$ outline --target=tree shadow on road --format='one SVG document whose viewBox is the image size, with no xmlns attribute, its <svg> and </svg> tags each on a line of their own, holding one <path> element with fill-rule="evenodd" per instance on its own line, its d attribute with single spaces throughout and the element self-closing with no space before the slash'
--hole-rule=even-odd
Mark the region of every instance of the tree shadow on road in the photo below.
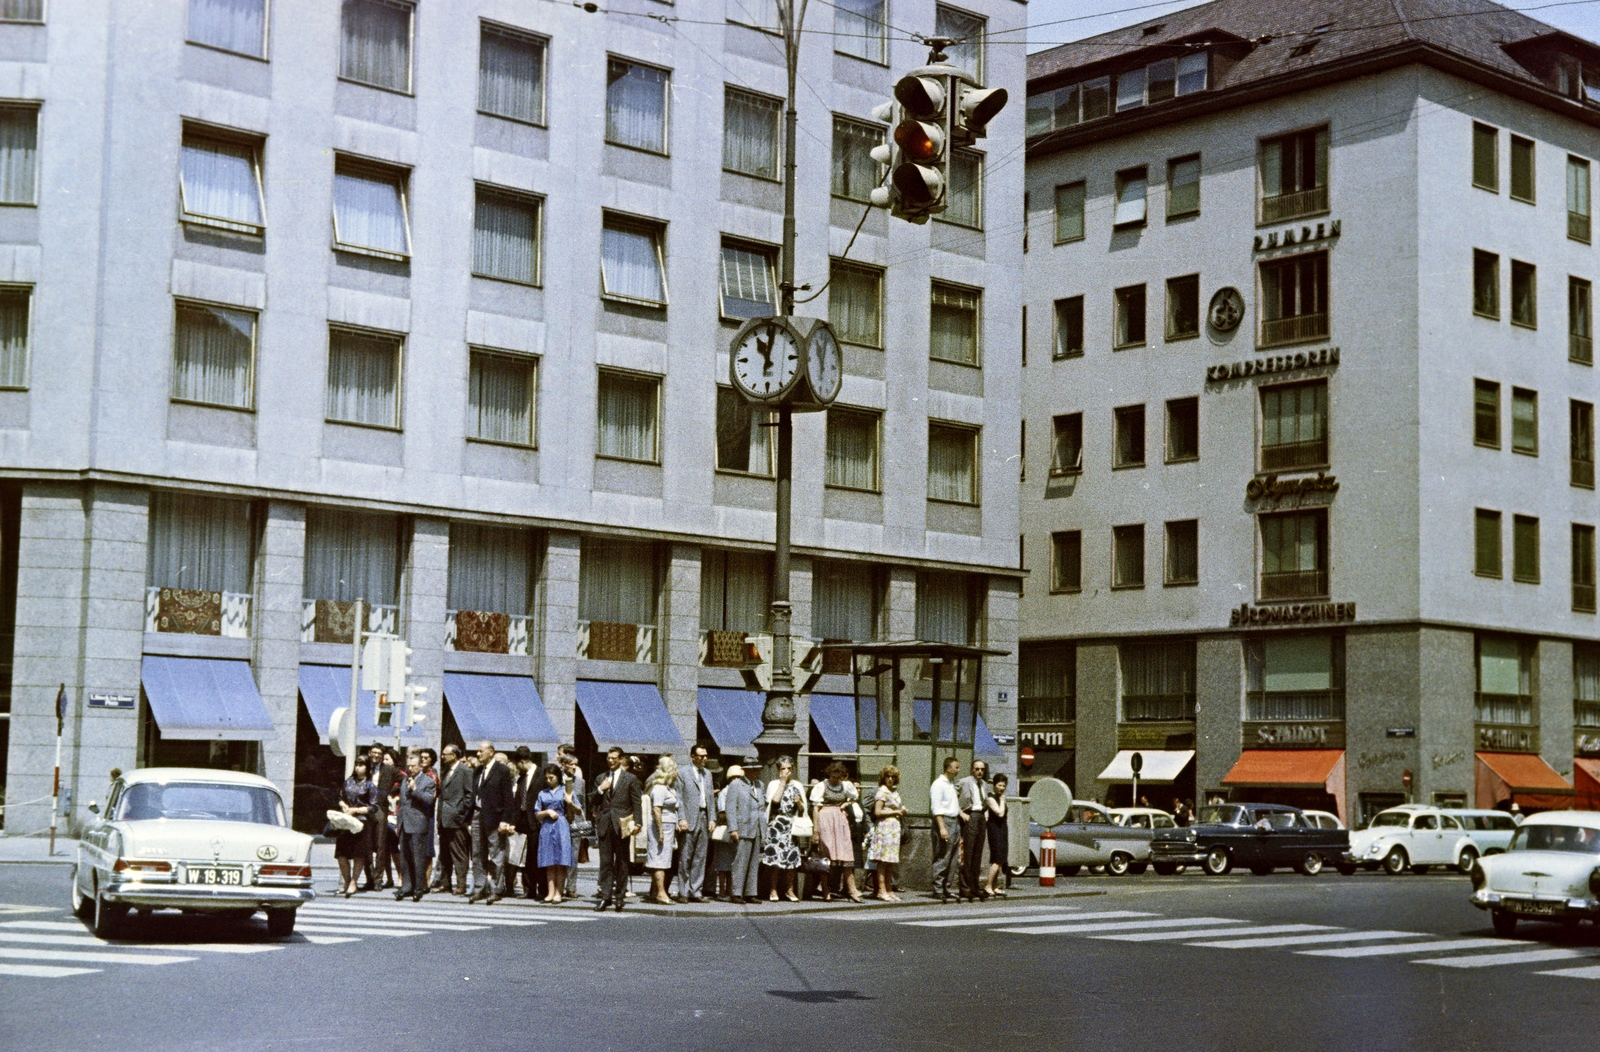
<svg viewBox="0 0 1600 1052">
<path fill-rule="evenodd" d="M 853 990 L 808 990 L 795 991 L 767 990 L 768 995 L 778 997 L 798 1003 L 811 1004 L 830 1004 L 848 1001 L 870 1001 L 876 999 Z"/>
</svg>

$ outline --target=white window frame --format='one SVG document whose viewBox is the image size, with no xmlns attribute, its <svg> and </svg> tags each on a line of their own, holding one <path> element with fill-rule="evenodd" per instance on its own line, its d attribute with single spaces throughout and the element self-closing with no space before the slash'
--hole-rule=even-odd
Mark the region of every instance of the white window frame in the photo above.
<svg viewBox="0 0 1600 1052">
<path fill-rule="evenodd" d="M 402 431 L 404 419 L 405 369 L 408 346 L 407 334 L 338 323 L 329 323 L 325 359 L 326 373 L 324 387 L 324 421 L 331 424 L 385 431 Z M 336 332 L 368 338 L 390 339 L 396 341 L 395 356 L 395 383 L 393 397 L 392 424 L 378 424 L 338 419 L 327 415 L 331 376 L 332 356 L 334 336 Z"/>
<path fill-rule="evenodd" d="M 748 320 L 747 316 L 727 313 L 725 302 L 725 252 L 731 249 L 763 258 L 766 264 L 768 284 L 773 293 L 772 316 L 776 316 L 781 309 L 781 293 L 778 280 L 779 250 L 776 246 L 725 235 L 719 241 L 718 297 L 719 315 L 725 321 L 742 323 Z"/>
<path fill-rule="evenodd" d="M 30 387 L 33 343 L 33 326 L 34 315 L 32 299 L 34 290 L 33 284 L 15 283 L 0 284 L 0 294 L 27 296 L 27 316 L 24 330 L 23 361 L 21 371 L 21 384 L 0 384 L 0 390 L 26 390 Z"/>
<path fill-rule="evenodd" d="M 478 113 L 504 120 L 539 127 L 547 127 L 548 103 L 550 38 L 542 34 L 488 19 L 479 19 L 479 71 L 480 85 L 476 103 Z M 482 42 L 485 35 L 495 35 L 521 41 L 525 44 L 536 46 L 542 51 L 538 89 L 538 113 L 532 120 L 483 109 L 481 88 L 482 66 Z"/>
<path fill-rule="evenodd" d="M 952 151 L 950 155 L 951 166 L 947 166 L 947 170 L 953 168 L 956 157 L 971 158 L 977 176 L 968 190 L 973 195 L 973 216 L 971 221 L 953 218 L 948 208 L 949 200 L 955 195 L 954 182 L 954 172 L 952 171 L 951 185 L 947 188 L 946 211 L 935 214 L 934 218 L 940 222 L 968 229 L 982 231 L 984 227 L 984 209 L 985 153 L 976 150 L 959 148 Z"/>
<path fill-rule="evenodd" d="M 929 359 L 972 368 L 982 368 L 984 360 L 984 289 L 934 278 L 930 284 L 929 314 L 930 324 Z M 935 305 L 935 297 L 940 294 L 942 288 L 947 294 L 952 292 L 970 296 L 973 300 L 972 309 L 974 324 L 972 361 L 965 361 L 944 357 L 934 354 L 932 326 L 932 316 Z"/>
<path fill-rule="evenodd" d="M 341 0 L 339 34 L 338 80 L 378 90 L 410 96 L 414 96 L 416 55 L 415 48 L 415 37 L 417 5 L 413 0 L 360 0 L 366 3 L 406 10 L 408 15 L 405 87 L 398 88 L 346 76 L 344 72 L 342 4 Z"/>
<path fill-rule="evenodd" d="M 865 17 L 854 11 L 835 5 L 834 26 L 834 51 L 852 58 L 882 66 L 888 65 L 887 33 L 888 29 L 890 0 L 880 0 L 880 13 L 876 23 L 879 28 L 876 38 L 863 34 L 859 37 L 851 35 L 845 38 L 861 41 L 863 51 L 876 51 L 876 58 L 839 47 L 839 13 L 842 9 L 854 17 L 865 21 Z"/>
<path fill-rule="evenodd" d="M 40 0 L 40 15 L 38 19 L 0 19 L 0 24 L 42 25 L 46 24 L 48 13 L 48 0 Z"/>
<path fill-rule="evenodd" d="M 1116 173 L 1114 183 L 1115 193 L 1113 217 L 1113 229 L 1142 226 L 1148 222 L 1149 175 L 1148 166 L 1140 165 L 1121 170 Z M 1131 191 L 1137 186 L 1139 190 L 1137 201 L 1132 197 Z"/>
<path fill-rule="evenodd" d="M 781 35 L 783 31 L 780 11 L 777 0 L 725 0 L 725 19 L 728 23 L 770 34 Z M 766 8 L 769 7 L 773 21 L 771 25 L 762 24 L 761 18 L 769 13 Z"/>
<path fill-rule="evenodd" d="M 975 21 L 980 25 L 979 37 L 976 43 L 976 69 L 970 71 L 976 80 L 983 84 L 985 79 L 988 24 L 989 20 L 986 15 L 950 4 L 935 3 L 934 26 L 937 33 L 939 16 L 942 11 L 947 11 L 954 15 Z"/>
<path fill-rule="evenodd" d="M 656 252 L 662 297 L 660 301 L 647 300 L 608 291 L 605 271 L 605 255 L 603 243 L 600 258 L 601 298 L 607 301 L 640 305 L 664 311 L 670 304 L 670 290 L 665 262 L 665 244 L 667 225 L 664 221 L 620 212 L 604 211 L 602 218 L 602 235 L 607 224 L 613 224 L 619 229 L 632 228 L 633 232 L 648 235 L 652 240 Z"/>
<path fill-rule="evenodd" d="M 664 377 L 659 374 L 601 366 L 598 372 L 596 412 L 596 440 L 595 453 L 596 459 L 629 463 L 662 465 L 662 422 Z M 599 431 L 601 424 L 599 416 L 599 387 L 607 376 L 648 383 L 653 386 L 653 404 L 655 420 L 652 433 L 653 441 L 653 455 L 648 459 L 642 460 L 599 451 Z"/>
<path fill-rule="evenodd" d="M 883 410 L 847 405 L 830 406 L 824 424 L 824 483 L 826 489 L 836 489 L 849 492 L 861 492 L 881 494 L 883 490 Z M 836 408 L 842 416 L 851 416 L 861 419 L 870 419 L 872 430 L 872 485 L 866 489 L 827 481 L 826 431 Z"/>
<path fill-rule="evenodd" d="M 721 441 L 720 434 L 716 435 L 714 469 L 716 473 L 755 478 L 772 478 L 775 474 L 776 448 L 776 428 L 768 426 L 766 449 L 766 465 L 759 470 L 743 469 L 724 466 L 721 462 L 720 451 Z M 724 383 L 716 386 L 716 397 L 719 401 L 724 397 L 737 398 L 744 406 L 750 417 L 752 429 L 775 423 L 776 418 L 771 411 L 763 411 L 753 404 L 746 403 L 734 388 Z M 720 410 L 714 404 L 713 409 L 716 421 L 720 421 Z M 757 423 L 757 414 L 764 418 L 763 423 Z"/>
<path fill-rule="evenodd" d="M 515 362 L 526 365 L 530 371 L 529 386 L 529 438 L 527 442 L 513 442 L 502 439 L 488 438 L 472 433 L 465 435 L 468 442 L 535 450 L 539 449 L 539 394 L 540 390 L 541 356 L 483 345 L 469 344 L 467 380 L 468 386 L 467 404 L 469 419 L 469 432 L 476 431 L 477 422 L 472 413 L 472 368 L 475 361 L 481 357 Z"/>
<path fill-rule="evenodd" d="M 42 104 L 39 100 L 14 99 L 0 101 L 0 111 L 28 111 L 33 115 L 34 129 L 33 170 L 31 175 L 32 195 L 28 200 L 0 201 L 0 208 L 11 207 L 37 207 L 39 199 L 41 159 L 42 151 L 39 128 Z"/>
<path fill-rule="evenodd" d="M 769 182 L 781 182 L 784 166 L 783 99 L 729 84 L 724 84 L 723 171 Z M 727 154 L 728 137 L 727 116 L 730 101 L 733 96 L 741 96 L 757 104 L 763 104 L 772 108 L 773 116 L 771 129 L 772 137 L 772 155 L 774 159 L 774 170 L 770 176 L 729 166 Z"/>
<path fill-rule="evenodd" d="M 332 206 L 333 250 L 369 256 L 408 264 L 412 254 L 412 238 L 409 196 L 410 169 L 349 154 L 336 154 L 334 166 L 335 185 Z M 338 217 L 337 178 L 340 174 L 376 181 L 390 178 L 397 184 L 406 244 L 405 253 L 398 253 L 383 249 L 365 246 L 341 240 Z"/>
<path fill-rule="evenodd" d="M 259 237 L 264 235 L 267 223 L 263 170 L 264 140 L 259 137 L 213 126 L 194 123 L 185 123 L 180 137 L 179 180 L 180 220 L 185 223 L 218 228 Z M 251 150 L 251 165 L 256 185 L 257 203 L 262 222 L 258 225 L 208 215 L 190 210 L 187 201 L 188 194 L 183 177 L 182 150 L 186 148 L 191 138 L 195 140 L 244 148 Z"/>
<path fill-rule="evenodd" d="M 239 411 L 254 412 L 256 407 L 256 380 L 260 333 L 260 311 L 254 308 L 219 302 L 201 300 L 188 297 L 174 297 L 173 320 L 172 376 L 169 385 L 169 400 L 173 403 L 204 406 Z M 246 379 L 246 399 L 243 405 L 203 401 L 179 397 L 174 391 L 177 381 L 177 366 L 178 314 L 185 307 L 191 308 L 227 310 L 251 315 L 254 320 L 252 329 Z"/>
<path fill-rule="evenodd" d="M 875 335 L 871 343 L 851 338 L 854 334 L 836 326 L 836 335 L 841 343 L 880 350 L 884 348 L 884 299 L 885 271 L 870 264 L 834 257 L 830 259 L 830 282 L 839 272 L 850 272 L 871 277 L 875 286 Z M 830 318 L 831 322 L 832 299 L 830 291 Z"/>
<path fill-rule="evenodd" d="M 545 215 L 545 201 L 544 196 L 492 183 L 478 182 L 474 184 L 474 232 L 472 276 L 489 280 L 500 281 L 531 287 L 542 287 L 543 249 L 543 238 Z M 528 279 L 507 277 L 482 273 L 476 269 L 476 211 L 479 199 L 483 195 L 532 209 L 534 213 L 533 246 L 533 273 Z"/>
<path fill-rule="evenodd" d="M 930 419 L 928 421 L 928 438 L 929 462 L 928 482 L 930 489 L 932 484 L 931 461 L 934 428 L 953 432 L 960 431 L 967 435 L 972 462 L 971 479 L 971 491 L 969 499 L 956 499 L 927 496 L 927 502 L 970 507 L 981 506 L 982 483 L 980 447 L 981 427 L 954 421 Z"/>
<path fill-rule="evenodd" d="M 671 156 L 672 102 L 673 72 L 670 68 L 636 60 L 619 54 L 608 53 L 606 57 L 609 78 L 609 63 L 616 62 L 654 70 L 665 75 L 662 93 L 661 148 L 657 150 L 651 147 L 609 139 L 610 114 L 608 97 L 604 101 L 602 112 L 605 123 L 605 133 L 603 140 L 606 144 L 659 156 Z M 606 86 L 608 96 L 610 84 L 608 79 Z"/>
<path fill-rule="evenodd" d="M 233 54 L 265 62 L 270 61 L 269 49 L 271 40 L 272 0 L 262 0 L 263 12 L 262 36 L 259 53 L 242 52 L 217 45 L 195 40 L 190 31 L 190 22 L 192 18 L 193 0 L 187 0 L 185 42 L 191 45 L 228 54 Z M 48 0 L 42 0 L 41 9 L 47 11 Z M 39 22 L 33 24 L 44 24 L 44 17 Z"/>
</svg>

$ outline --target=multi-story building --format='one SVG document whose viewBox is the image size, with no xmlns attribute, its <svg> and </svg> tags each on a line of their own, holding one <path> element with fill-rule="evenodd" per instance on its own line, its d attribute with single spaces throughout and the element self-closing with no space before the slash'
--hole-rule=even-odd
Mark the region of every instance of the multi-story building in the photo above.
<svg viewBox="0 0 1600 1052">
<path fill-rule="evenodd" d="M 1567 777 L 1600 747 L 1600 650 L 1596 650 L 1593 325 L 1591 284 L 1600 273 L 1591 224 L 1592 167 L 1600 161 L 1600 47 L 1494 5 L 1456 0 L 1403 4 L 1221 0 L 1029 57 L 1024 529 L 1029 576 L 1022 607 L 1020 740 L 1033 751 L 1025 778 L 1058 773 L 1083 795 L 1127 797 L 1134 750 L 1144 759 L 1140 794 L 1165 807 L 1175 798 L 1262 797 L 1337 809 L 1351 819 L 1401 800 L 1542 806 L 1572 799 Z"/>
<path fill-rule="evenodd" d="M 331 711 L 348 700 L 352 600 L 366 601 L 369 629 L 403 635 L 432 714 L 422 736 L 550 750 L 557 741 L 684 755 L 697 738 L 742 756 L 759 727 L 760 696 L 743 689 L 744 640 L 766 632 L 774 525 L 773 430 L 728 388 L 727 342 L 742 319 L 776 312 L 782 217 L 784 50 L 772 0 L 617 0 L 604 6 L 516 0 L 195 0 L 154 5 L 107 0 L 16 0 L 0 7 L 0 626 L 8 833 L 46 826 L 58 693 L 66 699 L 64 785 L 75 814 L 102 791 L 110 768 L 172 763 L 241 766 L 297 788 L 309 823 L 340 775 L 323 740 Z M 1009 0 L 847 0 L 811 8 L 800 54 L 796 267 L 803 306 L 838 327 L 848 374 L 836 409 L 795 421 L 793 599 L 797 634 L 817 639 L 939 639 L 1016 650 L 1020 239 L 985 231 L 1021 210 L 1022 167 L 965 151 L 942 221 L 914 228 L 865 205 L 879 172 L 866 153 L 887 130 L 869 116 L 900 72 L 926 60 L 912 33 L 956 37 L 953 58 L 993 84 L 1023 84 L 1020 31 L 1025 8 Z M 812 755 L 856 751 L 850 679 L 831 668 L 800 718 Z M 985 666 L 988 726 L 1013 731 L 1015 658 Z M 1024 108 L 1015 104 L 991 125 L 991 142 L 1019 142 Z M 363 697 L 362 739 L 380 737 Z"/>
</svg>

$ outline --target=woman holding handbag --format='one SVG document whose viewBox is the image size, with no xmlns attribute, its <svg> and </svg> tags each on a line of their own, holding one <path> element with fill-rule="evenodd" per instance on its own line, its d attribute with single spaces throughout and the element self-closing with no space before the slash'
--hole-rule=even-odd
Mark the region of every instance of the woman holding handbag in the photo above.
<svg viewBox="0 0 1600 1052">
<path fill-rule="evenodd" d="M 809 839 L 813 831 L 804 792 L 793 777 L 794 763 L 789 757 L 778 759 L 778 777 L 767 786 L 768 824 L 761 862 L 771 870 L 772 881 L 769 899 L 774 902 L 779 900 L 780 891 L 789 902 L 799 901 L 795 886 L 797 873 L 802 863 L 801 852 L 795 839 Z"/>
<path fill-rule="evenodd" d="M 652 880 L 650 902 L 669 906 L 673 903 L 666 891 L 667 875 L 673 871 L 673 856 L 676 845 L 677 827 L 680 802 L 674 786 L 678 779 L 678 770 L 672 755 L 661 755 L 656 769 L 647 782 L 645 791 L 648 799 L 646 869 L 650 871 Z"/>
<path fill-rule="evenodd" d="M 879 784 L 872 804 L 873 824 L 867 851 L 868 858 L 876 862 L 877 897 L 882 901 L 896 902 L 900 900 L 893 887 L 893 870 L 897 864 L 902 834 L 902 818 L 907 814 L 898 791 L 899 772 L 897 767 L 891 765 L 883 768 L 879 775 Z"/>
<path fill-rule="evenodd" d="M 859 791 L 846 778 L 847 772 L 842 763 L 835 761 L 826 769 L 826 779 L 813 790 L 812 803 L 817 807 L 815 823 L 816 836 L 835 869 L 843 869 L 846 893 L 854 903 L 864 901 L 856 886 L 854 838 L 846 808 L 859 800 Z M 831 901 L 832 886 L 829 880 L 824 897 L 825 901 Z"/>
<path fill-rule="evenodd" d="M 339 802 L 340 810 L 358 821 L 361 827 L 354 832 L 342 831 L 338 833 L 335 845 L 335 857 L 338 861 L 342 882 L 341 886 L 344 897 L 350 898 L 357 890 L 357 878 L 369 865 L 373 845 L 372 824 L 378 811 L 379 797 L 377 788 L 370 778 L 368 761 L 364 756 L 355 759 L 353 775 L 344 781 Z"/>
</svg>

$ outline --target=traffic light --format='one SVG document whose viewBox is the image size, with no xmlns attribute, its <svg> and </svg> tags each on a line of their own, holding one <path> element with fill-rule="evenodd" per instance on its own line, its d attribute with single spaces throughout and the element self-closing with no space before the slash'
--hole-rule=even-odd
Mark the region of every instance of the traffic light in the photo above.
<svg viewBox="0 0 1600 1052">
<path fill-rule="evenodd" d="M 402 727 L 408 731 L 427 718 L 423 710 L 427 703 L 421 696 L 427 689 L 424 685 L 408 684 L 405 689 L 404 699 L 404 710 L 402 716 Z"/>
<path fill-rule="evenodd" d="M 873 190 L 872 203 L 889 208 L 892 215 L 916 223 L 925 223 L 930 216 L 945 210 L 950 138 L 950 87 L 955 81 L 943 67 L 927 67 L 901 78 L 894 87 L 899 119 L 891 133 L 891 144 L 873 149 L 872 157 L 890 166 L 888 186 Z"/>
<path fill-rule="evenodd" d="M 977 138 L 985 137 L 987 123 L 1003 109 L 1009 99 L 1005 88 L 988 89 L 957 79 L 956 88 L 958 98 L 954 108 L 954 129 L 951 138 L 956 145 L 971 146 Z"/>
<path fill-rule="evenodd" d="M 390 692 L 389 679 L 393 652 L 398 642 L 394 637 L 385 635 L 371 635 L 363 644 L 361 662 L 361 689 L 372 692 L 375 697 L 374 725 L 378 727 L 388 727 L 392 725 L 393 707 L 399 696 Z"/>
</svg>

